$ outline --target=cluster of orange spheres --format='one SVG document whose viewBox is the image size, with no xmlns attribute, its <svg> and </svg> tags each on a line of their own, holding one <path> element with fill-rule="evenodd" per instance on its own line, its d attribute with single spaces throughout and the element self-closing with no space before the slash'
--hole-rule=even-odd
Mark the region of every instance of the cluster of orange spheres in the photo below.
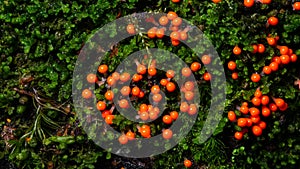
<svg viewBox="0 0 300 169">
<path fill-rule="evenodd" d="M 255 2 L 259 2 L 263 4 L 268 4 L 268 5 L 273 1 L 271 0 L 244 0 L 244 6 L 249 8 L 253 6 L 255 3 Z"/>
<path fill-rule="evenodd" d="M 236 131 L 234 135 L 234 137 L 238 140 L 242 140 L 243 137 L 246 132 L 248 132 L 248 128 L 251 128 L 251 130 L 254 136 L 258 136 L 262 135 L 263 130 L 267 127 L 267 123 L 262 119 L 270 116 L 272 112 L 276 112 L 277 110 L 284 111 L 288 108 L 288 105 L 283 99 L 279 98 L 271 98 L 267 95 L 263 95 L 259 88 L 255 92 L 250 104 L 252 105 L 250 108 L 248 102 L 244 102 L 240 107 L 237 107 L 240 116 L 241 117 L 237 118 L 237 114 L 233 111 L 229 111 L 227 116 L 230 122 L 237 122 L 237 126 L 241 127 L 243 129 L 240 131 Z"/>
<path fill-rule="evenodd" d="M 259 82 L 261 79 L 261 75 L 268 75 L 279 70 L 280 67 L 288 64 L 292 62 L 296 62 L 298 57 L 297 56 L 297 55 L 292 52 L 294 51 L 286 46 L 280 46 L 276 44 L 277 42 L 276 38 L 269 37 L 267 38 L 269 45 L 274 46 L 275 46 L 279 49 L 280 53 L 280 56 L 273 56 L 272 60 L 271 58 L 271 62 L 269 65 L 265 65 L 263 68 L 261 73 L 260 74 L 256 73 L 252 74 L 251 77 L 251 81 L 255 82 Z M 255 50 L 260 48 L 255 45 L 253 45 L 254 51 L 252 52 L 256 53 L 257 50 Z M 275 41 L 275 44 L 273 44 L 273 41 Z M 264 45 L 260 44 L 258 44 L 262 46 Z M 270 44 L 272 41 L 272 45 Z M 278 39 L 278 36 L 277 37 Z"/>
<path fill-rule="evenodd" d="M 268 75 L 278 70 L 280 66 L 289 64 L 291 62 L 296 62 L 297 60 L 297 55 L 292 52 L 294 51 L 286 46 L 281 46 L 277 44 L 278 40 L 279 40 L 279 36 L 272 37 L 270 34 L 266 39 L 268 44 L 272 47 L 276 47 L 279 51 L 280 52 L 280 56 L 273 56 L 273 57 L 270 64 L 264 66 L 261 73 L 253 73 L 250 78 L 252 82 L 258 83 L 261 79 L 261 75 Z M 253 49 L 252 53 L 254 54 L 256 53 L 261 54 L 265 53 L 266 49 L 266 47 L 262 44 L 252 44 Z M 255 1 L 264 4 L 270 4 L 272 0 L 244 0 L 244 5 L 247 7 L 252 7 L 255 3 Z M 278 18 L 274 16 L 272 16 L 268 18 L 266 26 L 276 26 L 279 22 Z M 233 49 L 233 53 L 236 55 L 240 55 L 242 52 L 241 48 L 239 46 L 235 46 Z M 234 61 L 230 61 L 228 64 L 228 69 L 234 71 L 236 67 L 236 65 Z M 293 5 L 294 10 L 300 10 L 300 2 L 295 2 Z M 232 75 L 232 79 L 237 79 L 238 77 L 238 73 L 233 71 Z"/>
<path fill-rule="evenodd" d="M 268 45 L 269 45 L 279 50 L 279 56 L 273 56 L 270 62 L 270 64 L 264 66 L 261 73 L 253 73 L 250 78 L 252 82 L 258 83 L 261 79 L 261 75 L 268 75 L 279 70 L 279 68 L 290 63 L 294 63 L 297 62 L 298 56 L 294 53 L 292 49 L 287 46 L 281 46 L 277 44 L 278 40 L 279 40 L 279 36 L 273 37 L 270 35 L 266 38 Z M 262 54 L 266 51 L 266 47 L 262 44 L 252 44 L 253 49 L 252 53 L 254 54 L 259 53 L 257 54 Z M 236 69 L 236 65 L 235 61 L 229 61 L 228 64 L 228 69 L 233 71 Z M 242 52 L 241 48 L 237 46 L 236 45 L 233 49 L 233 53 L 236 55 L 240 55 Z M 232 73 L 232 79 L 236 79 L 239 77 L 238 76 L 237 72 Z"/>
<path fill-rule="evenodd" d="M 108 66 L 104 64 L 98 67 L 98 74 L 107 81 L 99 83 L 99 79 L 97 74 L 90 73 L 86 77 L 87 83 L 104 85 L 108 87 L 104 94 L 105 99 L 97 102 L 96 107 L 102 113 L 102 117 L 104 118 L 106 123 L 110 125 L 114 123 L 114 117 L 113 111 L 116 103 L 121 109 L 128 109 L 130 100 L 141 101 L 148 90 L 154 105 L 143 103 L 139 104 L 136 117 L 145 122 L 148 120 L 154 120 L 158 118 L 161 111 L 157 105 L 163 100 L 162 89 L 168 93 L 171 93 L 175 91 L 177 87 L 175 83 L 174 84 L 175 71 L 170 69 L 166 71 L 165 76 L 157 81 L 157 84 L 149 84 L 150 90 L 144 89 L 138 87 L 140 81 L 144 80 L 148 81 L 149 77 L 157 79 L 156 59 L 153 59 L 148 67 L 135 59 L 136 67 L 136 71 L 134 75 L 127 72 L 120 73 L 116 71 L 109 75 L 108 72 Z M 184 93 L 184 98 L 179 107 L 180 111 L 188 114 L 192 116 L 198 113 L 197 105 L 193 103 L 194 96 L 194 92 L 196 89 L 196 84 L 191 81 L 187 81 L 177 89 Z M 149 125 L 145 124 L 141 126 L 137 125 L 137 133 L 135 133 L 130 130 L 120 136 L 119 139 L 120 144 L 127 144 L 129 140 L 134 140 L 137 134 L 144 138 L 151 138 L 151 129 Z M 195 62 L 188 67 L 182 68 L 180 73 L 178 76 L 188 77 L 201 68 L 201 63 Z M 173 110 L 162 116 L 162 122 L 167 125 L 171 125 L 179 116 L 177 111 Z M 172 130 L 168 129 L 162 129 L 162 137 L 167 140 L 172 138 L 173 134 Z M 81 96 L 85 99 L 89 99 L 93 97 L 93 92 L 89 89 L 84 89 Z M 116 93 L 110 88 L 118 84 L 122 87 L 117 91 L 121 94 L 115 99 Z M 211 61 L 206 59 L 203 62 L 207 64 Z M 125 82 L 130 82 L 130 85 L 125 85 Z M 208 56 L 204 56 L 204 58 Z"/>
<path fill-rule="evenodd" d="M 166 31 L 171 31 L 170 36 L 171 42 L 173 46 L 177 46 L 180 44 L 180 40 L 184 41 L 188 39 L 188 35 L 187 33 L 189 29 L 188 27 L 183 29 L 180 28 L 181 25 L 183 21 L 175 12 L 171 11 L 166 14 L 168 15 L 161 16 L 158 20 L 158 22 L 153 18 L 147 20 L 147 21 L 152 23 L 156 26 L 150 28 L 147 32 L 147 36 L 151 39 L 157 38 L 160 39 L 164 37 Z M 129 34 L 134 34 L 136 33 L 136 29 L 134 25 L 132 24 L 128 24 L 126 29 Z"/>
<path fill-rule="evenodd" d="M 260 2 L 260 3 L 269 5 L 272 1 L 273 0 L 244 0 L 244 6 L 248 8 L 252 8 L 250 7 L 254 6 L 255 2 Z M 297 10 L 296 11 L 300 10 L 300 2 L 296 2 L 292 4 L 293 10 Z"/>
</svg>

